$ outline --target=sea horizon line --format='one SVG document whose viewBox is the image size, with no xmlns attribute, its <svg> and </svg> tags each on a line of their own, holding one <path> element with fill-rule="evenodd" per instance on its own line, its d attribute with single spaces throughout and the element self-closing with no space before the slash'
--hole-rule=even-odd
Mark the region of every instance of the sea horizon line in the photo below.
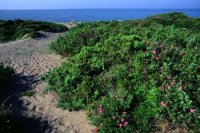
<svg viewBox="0 0 200 133">
<path fill-rule="evenodd" d="M 0 11 L 7 10 L 15 10 L 13 11 L 18 10 L 16 11 L 23 10 L 21 11 L 26 10 L 200 10 L 200 7 L 199 9 L 195 8 L 164 8 L 166 9 L 160 8 L 70 8 L 66 9 L 0 9 Z"/>
</svg>

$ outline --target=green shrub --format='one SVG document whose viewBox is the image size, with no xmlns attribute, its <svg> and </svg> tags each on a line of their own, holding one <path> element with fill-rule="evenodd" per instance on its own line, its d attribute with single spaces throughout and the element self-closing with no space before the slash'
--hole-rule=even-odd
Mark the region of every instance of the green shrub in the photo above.
<svg viewBox="0 0 200 133">
<path fill-rule="evenodd" d="M 19 39 L 23 39 L 23 38 L 26 34 L 26 37 L 35 37 L 39 34 L 36 32 L 40 31 L 55 32 L 61 32 L 66 31 L 69 29 L 63 25 L 47 22 L 38 21 L 34 21 L 28 20 L 30 21 L 18 20 L 11 20 L 5 21 L 1 20 L 0 23 L 0 42 L 5 42 Z"/>
<path fill-rule="evenodd" d="M 59 106 L 65 109 L 74 110 L 87 109 L 90 121 L 97 127 L 92 131 L 107 132 L 148 132 L 158 130 L 155 124 L 159 121 L 166 120 L 178 127 L 187 127 L 189 131 L 198 132 L 200 124 L 200 101 L 200 57 L 199 46 L 200 44 L 199 31 L 193 29 L 196 24 L 189 27 L 186 25 L 177 26 L 177 19 L 183 20 L 187 19 L 197 21 L 198 19 L 189 18 L 180 13 L 167 14 L 155 16 L 155 18 L 159 17 L 162 21 L 153 20 L 147 25 L 143 25 L 149 18 L 143 20 L 115 22 L 98 22 L 83 24 L 71 30 L 52 44 L 52 48 L 62 55 L 70 54 L 62 65 L 46 74 L 43 78 L 48 84 L 50 89 L 57 92 L 59 96 Z"/>
<path fill-rule="evenodd" d="M 137 33 L 140 34 L 146 34 L 147 32 L 150 37 L 152 32 L 157 28 L 161 28 L 167 26 L 174 26 L 174 28 L 185 28 L 191 30 L 195 32 L 199 33 L 200 25 L 200 19 L 196 18 L 191 18 L 187 16 L 182 13 L 174 13 L 164 14 L 148 17 L 146 19 L 142 20 L 132 20 L 117 22 L 119 21 L 103 22 L 99 22 L 83 23 L 77 26 L 65 34 L 66 35 L 57 39 L 53 44 L 52 42 L 51 48 L 57 52 L 58 53 L 65 56 L 68 55 L 74 54 L 80 52 L 80 49 L 84 46 L 92 46 L 97 44 L 95 43 L 101 43 L 103 42 L 111 36 L 115 36 L 119 33 L 127 35 L 132 34 L 133 34 L 139 30 L 144 30 L 144 33 L 142 32 Z M 147 30 L 144 28 L 148 28 Z"/>
<path fill-rule="evenodd" d="M 33 91 L 24 91 L 26 92 L 22 92 L 21 95 L 22 97 L 26 96 L 27 97 L 31 97 L 36 93 Z"/>
<path fill-rule="evenodd" d="M 81 24 L 70 30 L 70 32 L 66 32 L 65 36 L 59 38 L 54 42 L 52 43 L 51 48 L 52 49 L 56 51 L 58 53 L 62 55 L 74 54 L 80 51 L 80 49 L 84 46 L 91 46 L 96 45 L 96 43 L 100 42 L 103 40 L 104 40 L 109 37 L 109 34 L 111 30 L 115 31 L 114 30 L 119 22 L 115 21 L 110 21 L 112 22 L 97 22 L 87 23 Z M 114 32 L 111 34 L 115 34 Z"/>
</svg>

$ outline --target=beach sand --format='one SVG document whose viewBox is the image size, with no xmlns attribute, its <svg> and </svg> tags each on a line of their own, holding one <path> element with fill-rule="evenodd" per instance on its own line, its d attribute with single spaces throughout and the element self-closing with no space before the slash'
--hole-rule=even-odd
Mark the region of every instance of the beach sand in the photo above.
<svg viewBox="0 0 200 133">
<path fill-rule="evenodd" d="M 91 127 L 87 121 L 86 112 L 84 111 L 70 112 L 56 107 L 57 101 L 57 96 L 55 92 L 47 93 L 43 93 L 44 88 L 46 87 L 46 83 L 45 83 L 40 80 L 40 76 L 55 67 L 60 65 L 62 61 L 62 57 L 50 51 L 48 47 L 51 42 L 57 37 L 64 33 L 50 33 L 40 32 L 44 35 L 40 38 L 20 40 L 6 43 L 0 44 L 0 60 L 7 65 L 13 67 L 16 73 L 14 79 L 17 84 L 10 85 L 14 91 L 13 98 L 7 99 L 7 103 L 12 104 L 10 105 L 16 109 L 14 111 L 19 114 L 26 117 L 32 117 L 39 118 L 43 121 L 47 121 L 49 126 L 50 127 L 42 127 L 41 132 L 52 133 L 86 133 L 90 132 Z M 33 96 L 29 97 L 23 96 L 23 97 L 18 95 L 22 92 L 29 90 L 36 92 Z M 12 94 L 5 95 L 7 97 Z M 19 100 L 21 102 L 15 102 Z"/>
</svg>

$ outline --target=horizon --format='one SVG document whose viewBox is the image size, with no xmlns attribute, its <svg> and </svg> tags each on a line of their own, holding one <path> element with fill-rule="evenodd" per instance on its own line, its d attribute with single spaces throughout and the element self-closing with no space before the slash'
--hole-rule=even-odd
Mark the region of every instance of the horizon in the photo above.
<svg viewBox="0 0 200 133">
<path fill-rule="evenodd" d="M 200 10 L 200 8 L 70 8 L 66 9 L 68 8 L 58 9 L 50 9 L 52 8 L 46 9 L 44 9 L 40 8 L 42 9 L 0 9 L 0 11 L 5 10 Z"/>
<path fill-rule="evenodd" d="M 103 0 L 84 0 L 86 1 L 78 0 L 69 1 L 61 0 L 32 0 L 26 1 L 28 0 L 15 0 L 13 3 L 13 0 L 1 0 L 0 9 L 1 10 L 50 10 L 79 9 L 200 9 L 200 1 L 198 0 L 155 0 L 133 0 L 135 1 L 129 0 L 122 0 L 124 1 L 118 0 L 109 0 L 111 1 Z M 45 3 L 46 4 L 41 4 L 41 3 Z"/>
</svg>

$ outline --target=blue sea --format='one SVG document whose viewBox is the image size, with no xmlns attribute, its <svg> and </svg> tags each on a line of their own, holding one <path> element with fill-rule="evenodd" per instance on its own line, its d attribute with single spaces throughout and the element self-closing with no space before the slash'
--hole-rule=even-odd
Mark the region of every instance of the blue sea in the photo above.
<svg viewBox="0 0 200 133">
<path fill-rule="evenodd" d="M 10 20 L 17 19 L 34 20 L 38 20 L 54 22 L 67 22 L 71 21 L 84 22 L 92 21 L 107 20 L 123 20 L 138 19 L 142 19 L 148 16 L 164 13 L 173 12 L 182 12 L 189 16 L 194 17 L 200 17 L 200 9 L 173 9 L 145 9 L 66 9 L 62 10 L 0 10 L 0 20 Z"/>
</svg>

